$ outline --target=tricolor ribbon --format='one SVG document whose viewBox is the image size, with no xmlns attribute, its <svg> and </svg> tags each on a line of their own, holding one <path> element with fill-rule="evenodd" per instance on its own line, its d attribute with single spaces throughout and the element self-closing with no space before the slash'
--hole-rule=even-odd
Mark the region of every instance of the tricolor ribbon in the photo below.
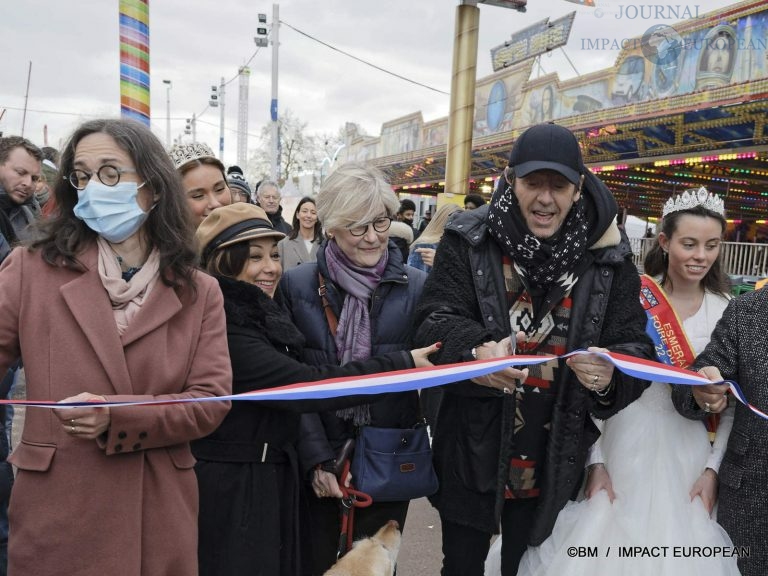
<svg viewBox="0 0 768 576">
<path fill-rule="evenodd" d="M 366 395 L 417 390 L 448 384 L 489 374 L 506 368 L 526 366 L 549 362 L 557 358 L 553 356 L 517 355 L 507 357 L 350 377 L 335 378 L 320 381 L 296 383 L 278 387 L 232 395 L 128 402 L 84 402 L 62 403 L 50 401 L 16 400 L 0 400 L 0 404 L 62 409 L 87 406 L 91 407 L 102 406 L 117 407 L 217 401 L 255 401 L 329 398 L 350 395 Z M 737 399 L 758 416 L 768 419 L 768 414 L 749 404 L 737 383 L 730 381 L 711 381 L 695 372 L 632 356 L 611 352 L 589 352 L 585 350 L 576 350 L 558 358 L 566 358 L 577 355 L 593 354 L 608 360 L 622 373 L 644 380 L 686 385 L 699 385 L 728 383 L 731 391 Z"/>
</svg>

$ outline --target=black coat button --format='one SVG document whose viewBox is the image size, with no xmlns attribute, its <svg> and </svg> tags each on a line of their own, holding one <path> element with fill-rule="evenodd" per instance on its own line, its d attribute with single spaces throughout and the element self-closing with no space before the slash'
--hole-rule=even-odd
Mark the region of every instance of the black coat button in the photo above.
<svg viewBox="0 0 768 576">
<path fill-rule="evenodd" d="M 571 464 L 575 464 L 576 460 L 574 456 L 572 456 L 568 458 L 568 463 Z"/>
<path fill-rule="evenodd" d="M 137 443 L 133 445 L 133 451 L 136 451 L 141 449 L 141 443 Z"/>
<path fill-rule="evenodd" d="M 121 439 L 121 440 L 126 438 L 127 436 L 126 432 L 124 431 L 122 431 L 117 434 L 118 438 Z"/>
<path fill-rule="evenodd" d="M 122 444 L 116 444 L 114 448 L 114 451 L 117 452 L 121 452 L 123 448 Z"/>
<path fill-rule="evenodd" d="M 147 432 L 143 431 L 141 433 L 140 431 L 139 437 L 140 439 L 144 439 L 147 438 Z"/>
</svg>

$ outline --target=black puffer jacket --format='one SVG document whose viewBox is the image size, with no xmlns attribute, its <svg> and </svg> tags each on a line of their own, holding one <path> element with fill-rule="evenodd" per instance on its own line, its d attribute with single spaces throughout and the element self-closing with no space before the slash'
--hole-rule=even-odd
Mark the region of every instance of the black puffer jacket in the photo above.
<svg viewBox="0 0 768 576">
<path fill-rule="evenodd" d="M 465 381 L 445 386 L 446 393 L 439 414 L 433 446 L 441 490 L 432 498 L 442 515 L 453 522 L 488 532 L 497 532 L 504 501 L 504 490 L 508 475 L 515 415 L 515 396 Z M 436 363 L 443 364 L 471 359 L 470 350 L 488 340 L 500 340 L 511 333 L 502 266 L 502 253 L 486 227 L 487 206 L 457 215 L 447 226 L 417 312 L 418 331 L 415 340 L 416 346 L 440 340 L 443 344 Z M 652 358 L 652 346 L 644 331 L 646 318 L 639 301 L 639 275 L 631 262 L 628 241 L 621 235 L 614 222 L 615 204 L 602 184 L 595 178 L 588 181 L 584 191 L 591 222 L 596 222 L 589 239 L 594 261 L 578 281 L 571 293 L 573 304 L 566 348 L 570 350 L 598 346 L 631 355 Z M 600 434 L 589 417 L 607 418 L 638 397 L 649 383 L 614 372 L 614 392 L 600 402 L 578 382 L 573 372 L 562 361 L 543 470 L 537 470 L 541 488 L 536 517 L 530 535 L 530 544 L 539 545 L 550 533 L 559 512 L 579 486 L 588 448 Z M 599 197 L 590 197 L 590 185 Z M 596 204 L 602 202 L 601 210 L 596 210 Z"/>
<path fill-rule="evenodd" d="M 397 247 L 390 240 L 388 262 L 381 281 L 373 294 L 370 309 L 372 355 L 376 355 L 410 349 L 410 336 L 417 303 L 426 279 L 425 272 L 404 265 Z M 329 364 L 338 362 L 335 343 L 329 329 L 318 291 L 319 284 L 318 270 L 322 272 L 327 286 L 327 298 L 337 318 L 340 316 L 345 294 L 330 281 L 325 256 L 325 243 L 317 253 L 317 262 L 304 264 L 285 272 L 282 284 L 292 319 L 306 339 L 303 357 L 309 364 Z M 302 416 L 302 437 L 300 445 L 300 459 L 305 472 L 316 464 L 333 458 L 344 439 L 354 437 L 355 431 L 351 422 L 339 419 L 333 411 Z M 414 426 L 419 416 L 417 391 L 381 395 L 382 399 L 371 407 L 371 426 L 405 428 Z"/>
<path fill-rule="evenodd" d="M 342 367 L 334 365 L 318 366 L 307 365 L 299 361 L 304 339 L 279 303 L 279 292 L 275 302 L 257 287 L 241 281 L 219 277 L 219 281 L 224 298 L 227 326 L 227 335 L 233 375 L 233 394 L 241 393 L 295 383 L 409 368 L 413 367 L 413 360 L 408 352 L 398 352 L 360 362 L 352 362 Z M 340 408 L 371 401 L 373 397 L 357 395 L 338 399 L 273 401 L 236 401 L 218 429 L 205 438 L 192 442 L 193 452 L 198 459 L 223 462 L 258 462 L 266 453 L 265 444 L 269 446 L 268 454 L 280 459 L 280 452 L 294 453 L 299 434 L 299 412 Z"/>
</svg>

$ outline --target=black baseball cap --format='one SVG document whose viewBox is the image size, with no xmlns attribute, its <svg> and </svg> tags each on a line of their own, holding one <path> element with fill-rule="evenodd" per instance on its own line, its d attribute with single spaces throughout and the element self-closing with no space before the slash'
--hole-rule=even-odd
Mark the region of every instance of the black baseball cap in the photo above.
<svg viewBox="0 0 768 576">
<path fill-rule="evenodd" d="M 581 151 L 577 140 L 571 131 L 564 127 L 551 123 L 543 123 L 531 127 L 518 137 L 513 146 L 510 157 L 509 164 L 514 170 L 515 176 L 524 177 L 535 171 L 542 170 L 552 170 L 561 174 L 573 184 L 578 184 L 582 173 L 584 171 Z"/>
</svg>

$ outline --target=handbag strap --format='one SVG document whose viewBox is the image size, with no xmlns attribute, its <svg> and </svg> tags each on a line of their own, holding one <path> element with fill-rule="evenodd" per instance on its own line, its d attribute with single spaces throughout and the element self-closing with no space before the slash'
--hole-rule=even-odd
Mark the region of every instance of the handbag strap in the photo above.
<svg viewBox="0 0 768 576">
<path fill-rule="evenodd" d="M 319 282 L 318 295 L 320 296 L 323 308 L 331 334 L 335 337 L 336 335 L 338 324 L 338 320 L 326 296 L 327 291 L 327 287 L 322 273 L 318 271 L 318 278 Z M 413 428 L 426 425 L 426 420 L 423 413 L 420 401 L 418 410 L 420 416 Z M 355 437 L 359 435 L 359 430 L 356 431 Z"/>
<path fill-rule="evenodd" d="M 322 304 L 329 327 L 332 335 L 335 337 L 337 331 L 338 321 L 326 296 L 327 290 L 324 278 L 320 272 L 318 272 L 319 286 L 318 293 L 321 298 Z"/>
</svg>

